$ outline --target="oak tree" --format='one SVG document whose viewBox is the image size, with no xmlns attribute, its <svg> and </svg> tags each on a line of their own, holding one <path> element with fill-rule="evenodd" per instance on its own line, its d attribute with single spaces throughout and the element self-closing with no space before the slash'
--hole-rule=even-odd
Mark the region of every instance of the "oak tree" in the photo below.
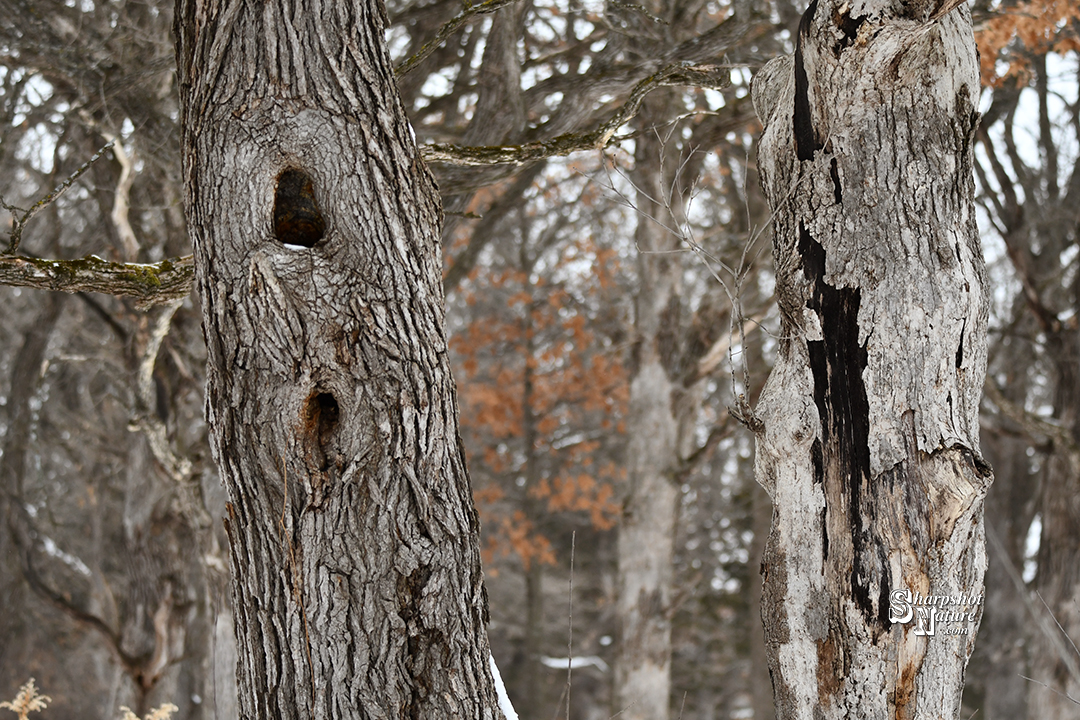
<svg viewBox="0 0 1080 720">
<path fill-rule="evenodd" d="M 187 217 L 194 247 L 208 353 L 207 404 L 212 446 L 230 498 L 228 515 L 239 660 L 240 713 L 245 718 L 500 717 L 489 662 L 477 521 L 457 430 L 457 403 L 448 365 L 438 247 L 441 211 L 435 184 L 423 163 L 399 98 L 383 32 L 386 23 L 381 2 L 181 2 L 176 13 Z"/>
</svg>

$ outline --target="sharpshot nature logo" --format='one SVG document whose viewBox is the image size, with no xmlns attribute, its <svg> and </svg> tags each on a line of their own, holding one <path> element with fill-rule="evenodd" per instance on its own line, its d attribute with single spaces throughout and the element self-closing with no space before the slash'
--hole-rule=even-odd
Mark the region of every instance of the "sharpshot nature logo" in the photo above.
<svg viewBox="0 0 1080 720">
<path fill-rule="evenodd" d="M 909 589 L 896 589 L 890 595 L 890 622 L 904 624 L 915 621 L 915 634 L 920 636 L 949 635 L 970 635 L 974 624 L 979 615 L 983 597 L 979 595 L 923 595 L 919 593 L 913 594 Z"/>
</svg>

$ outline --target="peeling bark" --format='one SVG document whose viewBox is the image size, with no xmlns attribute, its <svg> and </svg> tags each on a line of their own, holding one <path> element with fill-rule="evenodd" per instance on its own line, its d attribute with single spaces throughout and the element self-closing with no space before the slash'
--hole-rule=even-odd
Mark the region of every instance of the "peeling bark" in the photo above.
<svg viewBox="0 0 1080 720">
<path fill-rule="evenodd" d="M 978 620 L 941 626 L 933 637 L 916 633 L 916 622 L 891 622 L 890 593 L 903 589 L 924 595 L 981 596 L 986 565 L 981 506 L 993 475 L 979 456 L 978 408 L 986 362 L 987 282 L 974 217 L 971 144 L 977 123 L 978 65 L 967 8 L 944 15 L 934 5 L 814 0 L 802 19 L 795 56 L 775 59 L 754 78 L 754 103 L 765 126 L 758 159 L 764 189 L 774 212 L 774 251 L 782 326 L 778 358 L 756 411 L 765 428 L 758 436 L 757 475 L 776 505 L 764 559 L 763 615 L 778 718 L 955 718 Z M 945 634 L 963 626 L 967 635 Z"/>
<path fill-rule="evenodd" d="M 231 498 L 226 524 L 231 543 L 241 718 L 499 718 L 486 637 L 487 605 L 480 567 L 477 521 L 457 430 L 457 404 L 446 353 L 438 244 L 441 215 L 436 188 L 419 154 L 394 85 L 394 74 L 383 40 L 382 2 L 181 2 L 176 10 L 187 202 L 208 351 L 207 405 L 213 450 Z"/>
</svg>

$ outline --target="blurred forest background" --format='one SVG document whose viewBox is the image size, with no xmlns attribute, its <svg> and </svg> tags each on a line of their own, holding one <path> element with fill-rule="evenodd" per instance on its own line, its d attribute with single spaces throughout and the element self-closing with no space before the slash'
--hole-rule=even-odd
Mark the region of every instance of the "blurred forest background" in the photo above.
<svg viewBox="0 0 1080 720">
<path fill-rule="evenodd" d="M 672 62 L 714 64 L 731 72 L 727 89 L 659 88 L 607 149 L 501 165 L 433 163 L 446 211 L 443 239 L 449 334 L 461 404 L 462 433 L 482 524 L 492 649 L 518 710 L 525 720 L 564 717 L 568 657 L 573 655 L 572 718 L 602 720 L 619 712 L 612 690 L 618 653 L 617 559 L 620 527 L 642 518 L 624 513 L 629 467 L 651 452 L 678 507 L 672 534 L 673 592 L 661 618 L 671 626 L 671 717 L 701 720 L 773 717 L 759 612 L 758 559 L 771 516 L 768 498 L 753 480 L 753 437 L 731 414 L 742 396 L 752 402 L 768 374 L 775 343 L 769 220 L 755 170 L 757 121 L 749 99 L 749 79 L 766 60 L 788 51 L 804 5 L 783 0 L 521 0 L 459 24 L 427 57 L 398 75 L 419 143 L 514 145 L 592 130 L 621 107 L 636 84 Z M 225 498 L 209 454 L 203 412 L 204 352 L 197 296 L 143 310 L 125 298 L 0 287 L 0 695 L 9 700 L 31 675 L 52 699 L 48 720 L 116 718 L 120 704 L 140 711 L 171 701 L 182 720 L 236 717 L 228 552 L 221 524 Z M 1080 571 L 1080 296 L 1078 230 L 1080 226 L 1080 8 L 1064 0 L 976 0 L 973 9 L 985 83 L 976 158 L 980 226 L 994 290 L 982 447 L 997 476 L 986 509 L 990 564 L 979 643 L 968 672 L 964 718 L 1037 718 L 1050 691 L 1080 684 L 1080 659 L 1052 618 L 1079 640 L 1080 612 L 1074 592 Z M 183 216 L 171 4 L 162 0 L 0 0 L 0 192 L 6 208 L 28 208 L 110 141 L 116 142 L 64 195 L 26 226 L 19 252 L 40 257 L 154 262 L 191 253 Z M 463 9 L 456 0 L 388 0 L 388 43 L 397 61 L 412 57 Z M 645 339 L 662 347 L 671 441 L 658 451 L 642 420 L 657 402 L 631 393 Z"/>
</svg>

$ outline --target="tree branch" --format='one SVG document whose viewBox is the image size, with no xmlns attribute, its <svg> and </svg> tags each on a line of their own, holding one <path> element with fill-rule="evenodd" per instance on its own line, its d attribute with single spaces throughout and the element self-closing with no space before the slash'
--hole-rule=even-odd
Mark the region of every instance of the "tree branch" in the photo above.
<svg viewBox="0 0 1080 720">
<path fill-rule="evenodd" d="M 592 131 L 577 133 L 567 133 L 552 139 L 518 145 L 473 147 L 445 144 L 430 144 L 421 146 L 421 152 L 426 162 L 439 162 L 459 166 L 483 166 L 503 164 L 519 165 L 533 161 L 590 149 L 602 149 L 622 139 L 614 133 L 635 116 L 643 100 L 648 93 L 660 87 L 685 86 L 721 89 L 730 86 L 730 68 L 722 65 L 688 65 L 675 62 L 638 82 L 631 91 L 627 100 L 611 118 Z"/>
<path fill-rule="evenodd" d="M 14 254 L 18 249 L 25 226 L 36 214 L 53 203 L 84 173 L 109 149 L 114 146 L 114 142 L 110 140 L 107 144 L 100 149 L 86 162 L 75 171 L 50 193 L 39 199 L 36 203 L 26 210 L 10 205 L 0 197 L 0 206 L 12 213 L 12 228 L 8 247 L 4 250 L 5 255 Z"/>
<path fill-rule="evenodd" d="M 1063 453 L 1069 462 L 1073 474 L 1080 474 L 1080 447 L 1073 439 L 1068 429 L 1029 412 L 1021 406 L 1008 400 L 989 375 L 984 382 L 984 391 L 987 398 L 996 405 L 1001 413 L 1021 427 L 1028 436 L 1034 438 L 1041 436 L 1048 438 L 1054 444 L 1054 449 Z"/>
<path fill-rule="evenodd" d="M 118 296 L 136 297 L 136 305 L 141 309 L 186 297 L 190 291 L 194 276 L 194 266 L 192 256 L 164 260 L 153 264 L 120 263 L 107 261 L 93 255 L 73 260 L 51 260 L 20 256 L 0 256 L 0 285 L 16 286 L 73 293 L 78 292 L 97 292 Z"/>
<path fill-rule="evenodd" d="M 410 72 L 440 46 L 473 16 L 492 13 L 518 0 L 486 0 L 478 4 L 466 6 L 466 9 L 444 24 L 442 26 L 432 40 L 425 44 L 413 55 L 398 65 L 395 69 L 395 75 L 399 79 Z"/>
<path fill-rule="evenodd" d="M 711 455 L 720 441 L 730 436 L 733 430 L 730 421 L 733 415 L 729 412 L 725 412 L 722 417 L 711 429 L 705 442 L 686 457 L 680 459 L 674 475 L 676 480 L 681 483 L 693 472 Z"/>
</svg>

